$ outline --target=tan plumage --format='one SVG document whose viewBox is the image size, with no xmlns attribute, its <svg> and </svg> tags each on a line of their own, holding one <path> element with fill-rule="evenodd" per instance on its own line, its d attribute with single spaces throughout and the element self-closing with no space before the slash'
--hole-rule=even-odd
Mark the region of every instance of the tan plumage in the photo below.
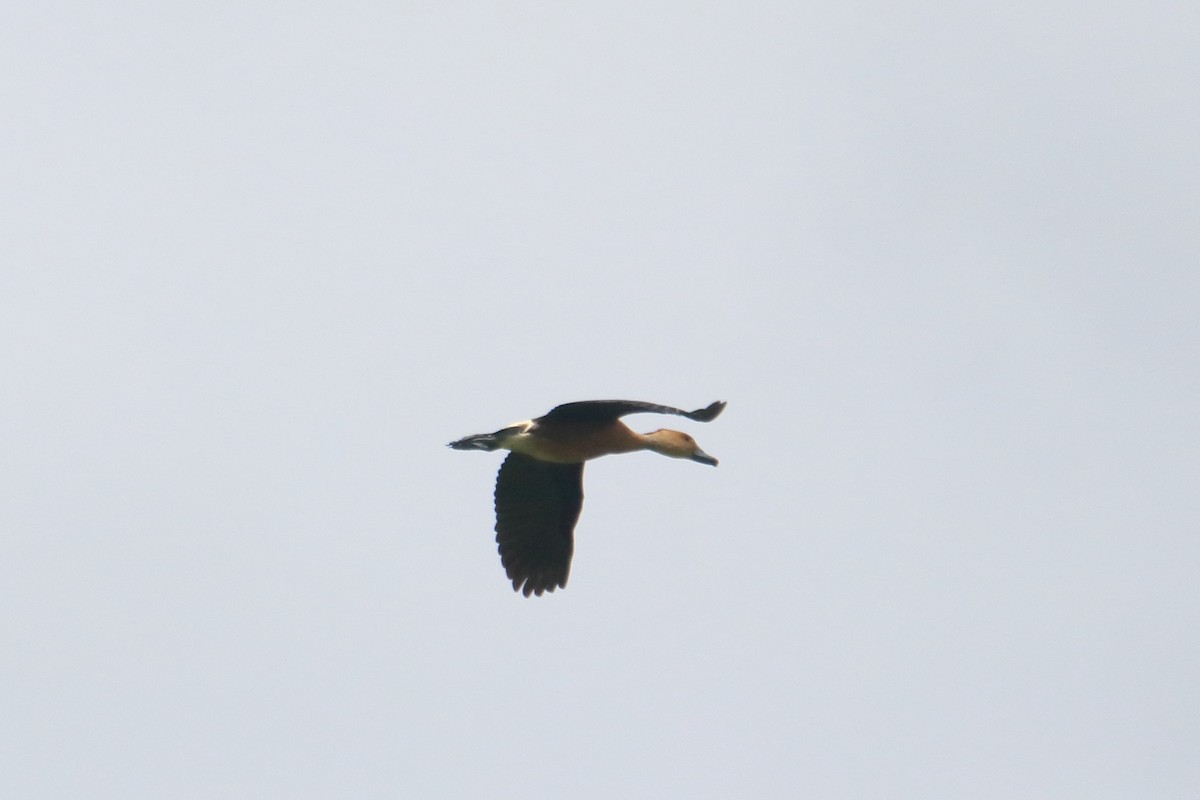
<svg viewBox="0 0 1200 800">
<path fill-rule="evenodd" d="M 469 436 L 449 444 L 453 449 L 510 450 L 498 473 L 495 491 L 496 539 L 503 564 L 515 590 L 522 591 L 526 597 L 566 586 L 573 549 L 573 531 L 582 506 L 583 462 L 606 455 L 646 450 L 716 466 L 718 461 L 705 453 L 687 433 L 664 429 L 645 434 L 636 433 L 619 420 L 624 415 L 642 412 L 679 415 L 702 423 L 715 419 L 727 405 L 722 400 L 692 412 L 636 401 L 585 401 L 560 405 L 541 417 L 509 426 L 493 433 Z"/>
</svg>

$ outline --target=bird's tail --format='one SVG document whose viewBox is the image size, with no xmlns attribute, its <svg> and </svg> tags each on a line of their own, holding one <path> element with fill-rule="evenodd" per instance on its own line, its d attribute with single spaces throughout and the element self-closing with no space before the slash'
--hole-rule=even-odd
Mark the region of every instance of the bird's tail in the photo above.
<svg viewBox="0 0 1200 800">
<path fill-rule="evenodd" d="M 494 451 L 500 447 L 501 438 L 495 433 L 487 433 L 468 436 L 448 444 L 448 447 L 459 450 L 473 450 Z"/>
</svg>

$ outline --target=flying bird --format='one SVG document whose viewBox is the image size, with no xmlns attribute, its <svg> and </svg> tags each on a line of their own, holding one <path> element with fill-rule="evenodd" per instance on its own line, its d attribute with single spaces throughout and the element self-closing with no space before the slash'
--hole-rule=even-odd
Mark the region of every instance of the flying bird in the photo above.
<svg viewBox="0 0 1200 800">
<path fill-rule="evenodd" d="M 575 402 L 557 406 L 543 416 L 513 424 L 495 432 L 468 436 L 447 445 L 456 450 L 510 450 L 499 470 L 495 487 L 496 537 L 501 560 L 515 591 L 539 595 L 566 585 L 573 549 L 573 531 L 582 508 L 582 480 L 584 461 L 607 455 L 645 450 L 715 466 L 719 461 L 703 451 L 689 434 L 664 428 L 645 434 L 634 432 L 619 419 L 634 412 L 678 415 L 699 422 L 713 421 L 727 405 L 723 400 L 694 411 L 635 401 L 606 400 Z"/>
</svg>

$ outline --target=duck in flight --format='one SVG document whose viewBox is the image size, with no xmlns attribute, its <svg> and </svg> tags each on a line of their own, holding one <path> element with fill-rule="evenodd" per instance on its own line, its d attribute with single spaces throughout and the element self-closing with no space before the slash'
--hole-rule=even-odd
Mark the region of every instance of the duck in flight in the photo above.
<svg viewBox="0 0 1200 800">
<path fill-rule="evenodd" d="M 694 411 L 635 401 L 605 400 L 567 403 L 538 418 L 516 423 L 493 433 L 471 435 L 448 444 L 456 450 L 510 450 L 500 468 L 495 488 L 496 538 L 502 563 L 515 591 L 539 595 L 566 585 L 573 549 L 573 533 L 583 502 L 582 480 L 584 461 L 607 455 L 645 450 L 714 466 L 719 462 L 701 449 L 689 434 L 663 428 L 646 434 L 636 433 L 619 419 L 634 412 L 677 415 L 699 422 L 713 421 L 727 405 L 723 400 Z"/>
</svg>

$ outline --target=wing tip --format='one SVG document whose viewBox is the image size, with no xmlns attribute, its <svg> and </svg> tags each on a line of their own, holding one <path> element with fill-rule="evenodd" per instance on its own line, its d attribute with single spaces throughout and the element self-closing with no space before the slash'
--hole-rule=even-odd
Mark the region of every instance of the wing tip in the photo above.
<svg viewBox="0 0 1200 800">
<path fill-rule="evenodd" d="M 710 422 L 720 415 L 727 405 L 727 401 L 715 401 L 706 407 L 701 409 L 685 413 L 684 416 L 695 421 L 704 422 Z"/>
<path fill-rule="evenodd" d="M 527 575 L 521 575 L 516 577 L 510 576 L 514 592 L 522 594 L 527 598 L 534 594 L 539 597 L 546 593 L 552 593 L 558 588 L 565 588 L 567 581 L 567 576 L 545 580 L 538 580 L 543 576 Z"/>
</svg>

